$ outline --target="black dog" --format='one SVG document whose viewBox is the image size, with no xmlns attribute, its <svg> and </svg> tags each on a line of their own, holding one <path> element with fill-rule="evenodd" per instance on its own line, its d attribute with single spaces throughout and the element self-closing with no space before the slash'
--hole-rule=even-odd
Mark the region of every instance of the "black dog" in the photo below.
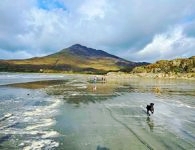
<svg viewBox="0 0 195 150">
<path fill-rule="evenodd" d="M 147 105 L 146 110 L 147 108 L 147 114 L 150 116 L 149 110 L 153 115 L 154 111 L 154 103 L 150 103 L 150 105 Z"/>
</svg>

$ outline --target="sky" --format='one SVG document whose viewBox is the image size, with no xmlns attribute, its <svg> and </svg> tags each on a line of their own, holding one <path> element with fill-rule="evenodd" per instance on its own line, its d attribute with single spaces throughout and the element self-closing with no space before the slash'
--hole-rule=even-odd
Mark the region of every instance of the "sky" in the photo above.
<svg viewBox="0 0 195 150">
<path fill-rule="evenodd" d="M 131 61 L 142 62 L 154 62 L 158 60 L 165 59 L 185 58 L 195 56 L 195 0 L 16 0 L 0 0 L 0 59 L 21 59 L 48 55 L 56 52 L 75 44 L 79 44 L 96 49 L 100 49 Z"/>
</svg>

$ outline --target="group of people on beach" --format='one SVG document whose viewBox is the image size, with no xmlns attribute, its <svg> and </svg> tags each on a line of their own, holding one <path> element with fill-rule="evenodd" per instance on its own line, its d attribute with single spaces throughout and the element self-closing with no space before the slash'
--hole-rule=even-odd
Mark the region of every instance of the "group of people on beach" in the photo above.
<svg viewBox="0 0 195 150">
<path fill-rule="evenodd" d="M 94 76 L 93 80 L 94 86 L 93 87 L 93 91 L 96 91 L 97 87 L 96 86 L 97 81 L 103 83 L 107 82 L 106 81 L 106 77 L 104 76 L 99 77 L 95 76 Z"/>
<path fill-rule="evenodd" d="M 94 79 L 93 80 L 95 84 L 98 80 L 99 81 L 105 83 L 106 81 L 106 77 L 104 76 L 100 77 L 94 76 Z"/>
</svg>

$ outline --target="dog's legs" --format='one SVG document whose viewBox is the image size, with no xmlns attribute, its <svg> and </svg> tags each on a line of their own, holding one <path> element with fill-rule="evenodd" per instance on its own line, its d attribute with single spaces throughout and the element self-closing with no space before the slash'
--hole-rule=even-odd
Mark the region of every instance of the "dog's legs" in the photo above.
<svg viewBox="0 0 195 150">
<path fill-rule="evenodd" d="M 149 110 L 147 110 L 147 115 L 150 116 Z"/>
</svg>

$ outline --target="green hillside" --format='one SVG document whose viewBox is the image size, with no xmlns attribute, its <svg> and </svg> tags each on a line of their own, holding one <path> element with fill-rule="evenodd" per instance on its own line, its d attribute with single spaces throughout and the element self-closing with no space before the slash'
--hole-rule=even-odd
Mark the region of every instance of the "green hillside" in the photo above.
<svg viewBox="0 0 195 150">
<path fill-rule="evenodd" d="M 137 63 L 128 61 L 113 55 L 107 53 L 101 50 L 97 50 L 90 48 L 77 44 L 62 50 L 56 53 L 43 57 L 37 57 L 29 59 L 19 60 L 1 60 L 0 63 L 0 71 L 17 72 L 69 72 L 90 73 L 100 73 L 100 74 L 109 72 L 110 71 L 130 71 L 136 66 L 142 65 L 146 63 Z"/>
</svg>

